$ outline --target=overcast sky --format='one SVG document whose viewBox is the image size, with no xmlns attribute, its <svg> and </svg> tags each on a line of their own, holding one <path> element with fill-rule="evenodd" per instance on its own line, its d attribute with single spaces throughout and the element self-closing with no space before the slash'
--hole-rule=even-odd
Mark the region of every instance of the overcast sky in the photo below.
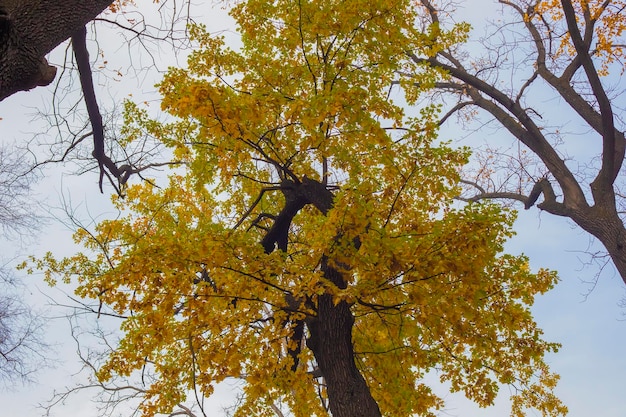
<svg viewBox="0 0 626 417">
<path fill-rule="evenodd" d="M 534 268 L 545 267 L 558 271 L 562 281 L 553 291 L 538 299 L 534 309 L 536 319 L 545 332 L 545 339 L 562 343 L 563 347 L 559 353 L 551 355 L 548 360 L 553 370 L 562 375 L 557 392 L 569 408 L 571 417 L 601 416 L 606 417 L 623 417 L 626 409 L 626 360 L 623 351 L 626 341 L 626 308 L 619 306 L 626 296 L 624 283 L 610 265 L 601 274 L 598 268 L 585 265 L 585 253 L 600 249 L 590 241 L 588 235 L 573 226 L 571 222 L 543 213 L 534 208 L 528 211 L 522 211 L 515 226 L 517 234 L 506 247 L 510 253 L 527 253 Z M 0 392 L 0 417 L 34 417 L 42 414 L 35 406 L 51 397 L 53 390 L 71 384 L 79 367 L 75 354 L 75 348 L 69 336 L 69 328 L 65 319 L 50 319 L 47 336 L 56 346 L 48 353 L 59 362 L 55 368 L 41 371 L 35 383 L 24 386 L 18 385 L 12 390 Z M 100 218 L 114 214 L 109 207 L 107 194 L 101 195 L 97 189 L 97 175 L 92 173 L 77 177 L 61 175 L 62 167 L 51 167 L 37 187 L 36 198 L 50 207 L 60 207 L 62 199 L 71 194 L 72 204 L 85 219 L 89 215 Z M 39 126 L 31 120 L 34 107 L 45 105 L 51 101 L 50 89 L 40 88 L 33 91 L 20 93 L 0 102 L 0 140 L 10 143 L 27 140 Z M 0 241 L 0 257 L 10 259 L 16 254 L 41 254 L 51 249 L 60 254 L 70 254 L 74 250 L 70 230 L 53 221 L 25 247 L 17 247 L 14 242 Z M 463 417 L 498 417 L 508 415 L 507 397 L 508 388 L 504 387 L 495 407 L 488 409 L 478 409 L 458 395 L 447 395 L 447 415 Z M 54 416 L 95 416 L 95 411 L 87 395 L 68 400 L 67 405 L 55 408 Z M 29 290 L 25 295 L 33 303 L 45 307 L 47 294 L 51 293 L 39 276 L 23 277 Z M 227 406 L 233 398 L 226 386 L 215 394 L 214 407 L 218 416 L 221 405 Z M 216 30 L 225 29 L 226 19 L 215 14 L 212 21 Z M 119 91 L 107 91 L 112 99 L 122 99 L 129 90 L 122 86 Z M 134 97 L 150 91 L 152 83 L 146 80 Z M 60 310 L 48 309 L 50 316 L 64 315 Z M 590 284 L 596 277 L 600 273 L 596 285 Z M 480 0 L 481 4 L 492 4 L 486 0 Z M 453 130 L 447 130 L 446 135 L 453 135 Z M 467 12 L 483 12 L 477 8 Z"/>
</svg>

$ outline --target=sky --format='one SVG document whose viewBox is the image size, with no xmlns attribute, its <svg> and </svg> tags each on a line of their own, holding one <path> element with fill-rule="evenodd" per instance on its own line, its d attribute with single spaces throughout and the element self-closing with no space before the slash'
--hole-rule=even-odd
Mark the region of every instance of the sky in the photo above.
<svg viewBox="0 0 626 417">
<path fill-rule="evenodd" d="M 626 299 L 626 286 L 610 265 L 601 271 L 597 267 L 586 265 L 586 253 L 601 249 L 569 221 L 533 209 L 520 212 L 515 228 L 518 234 L 507 243 L 507 251 L 515 254 L 523 253 L 529 256 L 533 268 L 545 267 L 558 271 L 561 281 L 554 290 L 538 298 L 533 308 L 536 319 L 548 340 L 562 343 L 562 350 L 547 357 L 551 368 L 562 376 L 556 392 L 569 408 L 571 417 L 586 417 L 592 415 L 607 417 L 623 417 L 626 409 L 626 397 L 623 392 L 626 381 L 626 356 L 622 353 L 626 342 L 626 308 L 620 304 Z M 25 276 L 17 272 L 26 284 L 24 298 L 51 317 L 46 324 L 46 336 L 52 345 L 49 354 L 55 359 L 56 365 L 37 374 L 35 382 L 0 392 L 0 417 L 33 417 L 43 415 L 37 405 L 51 398 L 53 390 L 68 386 L 82 376 L 76 374 L 80 369 L 64 312 L 48 305 L 50 293 L 62 298 L 43 283 L 40 276 Z M 82 217 L 100 219 L 116 214 L 110 207 L 108 195 L 97 191 L 97 174 L 90 173 L 77 177 L 63 173 L 63 167 L 51 167 L 34 190 L 42 211 L 62 216 L 60 208 L 71 194 L 71 204 Z M 20 93 L 0 102 L 0 140 L 10 143 L 23 143 L 39 128 L 40 122 L 31 120 L 36 106 L 50 106 L 51 89 L 39 88 L 33 91 Z M 26 254 L 41 254 L 50 249 L 59 254 L 71 254 L 75 248 L 72 243 L 70 229 L 51 219 L 40 233 L 20 246 L 13 241 L 0 241 L 1 258 L 20 260 Z M 508 389 L 504 386 L 495 406 L 487 409 L 479 409 L 458 395 L 445 393 L 445 386 L 437 388 L 448 402 L 443 415 L 465 417 L 496 417 L 508 415 L 507 396 Z M 54 409 L 52 415 L 97 416 L 89 395 L 79 395 Z M 119 82 L 119 91 L 106 91 L 111 101 L 119 100 L 134 90 L 134 96 L 152 96 L 152 83 L 148 77 L 136 91 L 136 80 L 132 91 L 124 81 Z M 218 415 L 233 400 L 232 387 L 222 386 L 217 390 L 210 408 Z M 216 31 L 228 28 L 228 20 L 215 11 L 208 21 Z M 477 22 L 487 8 L 468 8 L 466 18 Z M 472 0 L 472 4 L 481 4 L 486 7 L 494 2 L 486 0 Z M 454 130 L 449 128 L 444 134 L 454 136 Z"/>
</svg>

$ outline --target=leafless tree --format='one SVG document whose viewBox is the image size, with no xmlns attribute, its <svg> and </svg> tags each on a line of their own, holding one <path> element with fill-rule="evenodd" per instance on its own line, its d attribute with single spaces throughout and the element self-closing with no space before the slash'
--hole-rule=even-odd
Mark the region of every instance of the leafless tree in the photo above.
<svg viewBox="0 0 626 417">
<path fill-rule="evenodd" d="M 0 147 L 0 231 L 3 238 L 16 238 L 23 234 L 36 229 L 41 223 L 36 211 L 32 209 L 31 193 L 32 185 L 37 180 L 36 171 L 31 170 L 27 159 L 14 146 L 4 145 Z"/>
<path fill-rule="evenodd" d="M 42 317 L 35 313 L 31 307 L 23 301 L 19 283 L 15 281 L 8 267 L 5 265 L 0 268 L 0 312 L 0 384 L 10 386 L 18 382 L 31 382 L 35 373 L 50 360 L 46 355 L 47 347 L 43 340 L 43 322 Z"/>
<path fill-rule="evenodd" d="M 444 74 L 436 84 L 431 98 L 445 105 L 441 124 L 455 116 L 468 124 L 477 119 L 483 121 L 473 136 L 494 136 L 504 144 L 507 131 L 520 145 L 481 154 L 482 160 L 475 172 L 464 180 L 465 191 L 462 198 L 469 202 L 487 199 L 506 199 L 523 203 L 526 210 L 536 204 L 543 211 L 570 219 L 601 242 L 622 278 L 626 281 L 626 230 L 624 226 L 625 203 L 622 176 L 625 145 L 621 91 L 614 78 L 600 76 L 605 71 L 624 71 L 620 53 L 622 46 L 617 38 L 614 44 L 614 62 L 602 55 L 598 35 L 608 31 L 603 16 L 617 17 L 624 13 L 621 1 L 588 2 L 598 9 L 591 13 L 585 2 L 563 0 L 556 13 L 540 9 L 538 0 L 494 0 L 481 6 L 499 8 L 500 13 L 483 37 L 466 46 L 457 45 L 441 49 L 433 48 L 433 54 L 408 53 L 410 59 L 428 70 L 436 68 Z M 454 22 L 463 21 L 462 4 L 421 0 L 425 24 L 436 23 L 442 28 L 452 29 Z M 576 135 L 585 138 L 585 152 L 576 151 Z M 574 121 L 582 125 L 582 132 L 567 131 Z M 432 34 L 435 44 L 439 35 L 435 30 Z M 568 50 L 563 50 L 563 45 L 570 45 Z M 593 155 L 587 152 L 594 146 Z"/>
<path fill-rule="evenodd" d="M 7 263 L 0 265 L 0 382 L 10 385 L 18 381 L 26 382 L 31 380 L 33 375 L 46 361 L 46 346 L 43 340 L 42 328 L 43 320 L 23 299 L 23 287 L 13 274 L 7 260 L 0 260 Z M 0 239 L 17 241 L 24 236 L 34 233 L 40 224 L 31 196 L 31 187 L 36 178 L 34 172 L 27 172 L 29 165 L 17 152 L 14 148 L 0 147 Z"/>
</svg>

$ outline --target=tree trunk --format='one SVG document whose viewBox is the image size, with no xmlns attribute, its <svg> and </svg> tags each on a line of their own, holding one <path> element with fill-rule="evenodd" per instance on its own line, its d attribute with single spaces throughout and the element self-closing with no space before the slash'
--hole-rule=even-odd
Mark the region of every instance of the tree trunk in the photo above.
<svg viewBox="0 0 626 417">
<path fill-rule="evenodd" d="M 313 352 L 321 374 L 326 383 L 329 407 L 333 417 L 382 417 L 379 408 L 372 396 L 365 380 L 356 366 L 352 338 L 354 319 L 349 304 L 344 301 L 335 304 L 332 295 L 324 294 L 318 297 L 317 316 L 305 320 L 311 336 L 307 339 L 307 347 Z M 322 182 L 304 177 L 301 181 L 283 180 L 282 189 L 285 199 L 285 204 L 275 219 L 274 223 L 261 242 L 267 254 L 272 252 L 277 248 L 286 252 L 289 229 L 292 220 L 306 204 L 311 204 L 326 216 L 333 205 L 333 194 Z M 345 289 L 347 285 L 341 273 L 328 264 L 328 259 L 323 257 L 321 267 L 324 277 L 341 289 Z M 294 367 L 297 367 L 297 350 L 288 352 L 294 357 Z M 295 335 L 294 341 L 299 341 L 301 336 Z"/>
<path fill-rule="evenodd" d="M 625 284 L 626 282 L 626 236 L 624 233 L 624 229 L 622 228 L 620 237 L 616 241 L 615 248 L 608 251 L 615 266 L 618 272 L 621 276 Z"/>
<path fill-rule="evenodd" d="M 570 216 L 580 227 L 594 236 L 603 244 L 622 279 L 626 284 L 626 229 L 618 214 L 612 210 L 608 211 L 601 207 L 595 206 L 581 212 Z"/>
<path fill-rule="evenodd" d="M 31 89 L 39 85 L 47 85 L 52 82 L 57 70 L 45 61 L 45 55 L 72 35 L 76 31 L 93 19 L 111 4 L 112 0 L 66 0 L 62 1 L 42 0 L 0 0 L 0 101 L 19 91 Z"/>
<path fill-rule="evenodd" d="M 354 318 L 347 302 L 342 301 L 335 305 L 331 295 L 326 294 L 318 297 L 318 311 L 317 317 L 307 323 L 310 333 L 310 337 L 306 344 L 313 352 L 322 375 L 326 382 L 329 401 L 329 407 L 333 417 L 380 417 L 381 413 L 376 402 L 371 395 L 369 387 L 357 367 L 355 361 L 355 356 L 352 341 L 352 333 Z M 341 288 L 345 288 L 346 284 L 338 271 L 328 265 L 325 259 L 322 263 L 322 269 L 326 278 L 330 280 Z"/>
</svg>

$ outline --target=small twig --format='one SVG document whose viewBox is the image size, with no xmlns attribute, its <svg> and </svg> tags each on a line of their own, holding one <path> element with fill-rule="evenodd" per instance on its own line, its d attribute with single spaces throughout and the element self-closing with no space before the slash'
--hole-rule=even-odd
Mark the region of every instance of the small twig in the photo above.
<svg viewBox="0 0 626 417">
<path fill-rule="evenodd" d="M 233 230 L 237 229 L 245 220 L 251 213 L 261 200 L 265 192 L 270 191 L 280 190 L 282 186 L 275 186 L 271 187 L 266 187 L 262 189 L 261 190 L 258 197 L 257 198 L 252 204 L 242 217 L 233 228 Z"/>
</svg>

